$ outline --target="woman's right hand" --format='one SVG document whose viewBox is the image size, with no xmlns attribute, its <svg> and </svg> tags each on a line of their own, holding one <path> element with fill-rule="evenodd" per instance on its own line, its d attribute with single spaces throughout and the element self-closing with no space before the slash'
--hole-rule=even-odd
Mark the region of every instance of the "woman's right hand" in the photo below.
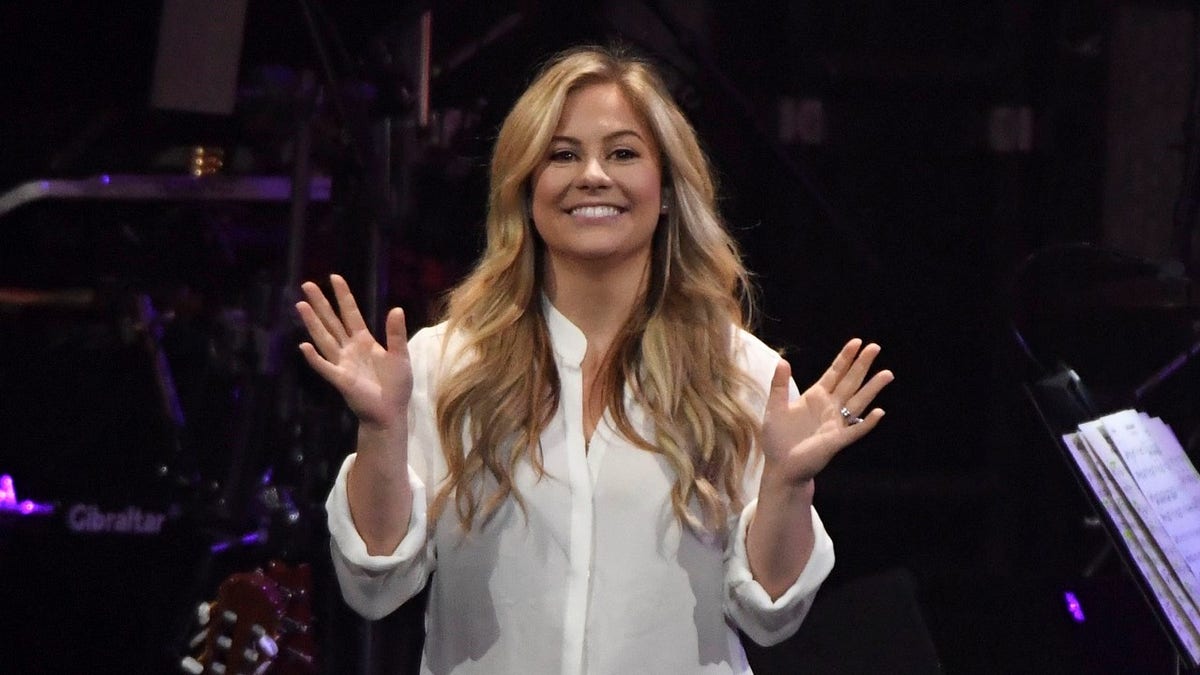
<svg viewBox="0 0 1200 675">
<path fill-rule="evenodd" d="M 314 282 L 305 282 L 301 288 L 308 301 L 300 301 L 295 305 L 313 341 L 300 344 L 300 350 L 312 368 L 339 391 L 361 424 L 381 431 L 392 430 L 406 424 L 407 409 L 412 389 L 412 374 L 407 345 L 407 338 L 403 312 L 398 308 L 391 309 L 385 319 L 386 347 L 382 346 L 370 333 L 347 283 L 341 276 L 334 274 L 330 278 L 333 294 L 338 308 L 337 312 Z"/>
</svg>

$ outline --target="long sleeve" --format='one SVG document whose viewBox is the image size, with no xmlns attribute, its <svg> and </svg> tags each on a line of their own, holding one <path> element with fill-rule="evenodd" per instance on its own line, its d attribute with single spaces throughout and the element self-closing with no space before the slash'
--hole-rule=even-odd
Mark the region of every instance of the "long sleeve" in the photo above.
<svg viewBox="0 0 1200 675">
<path fill-rule="evenodd" d="M 384 617 L 422 590 L 434 568 L 436 559 L 428 525 L 429 486 L 436 485 L 439 476 L 444 475 L 444 462 L 436 429 L 430 393 L 433 373 L 441 362 L 441 334 L 433 329 L 424 329 L 413 336 L 409 344 L 410 357 L 413 365 L 413 390 L 409 406 L 408 473 L 413 499 L 410 518 L 406 535 L 390 555 L 369 555 L 353 521 L 346 490 L 346 478 L 356 456 L 351 453 L 344 461 L 326 502 L 327 519 L 334 566 L 343 596 L 349 606 L 366 618 L 374 620 Z"/>
<path fill-rule="evenodd" d="M 545 471 L 540 473 L 523 463 L 512 477 L 524 500 L 523 507 L 510 498 L 486 521 L 463 533 L 456 527 L 455 514 L 442 512 L 438 523 L 429 523 L 428 498 L 445 479 L 447 470 L 430 402 L 449 371 L 472 363 L 460 355 L 461 343 L 437 328 L 419 332 L 410 343 L 415 392 L 410 406 L 409 475 L 415 498 L 407 534 L 390 556 L 369 556 L 350 516 L 344 478 L 355 457 L 345 463 L 327 503 L 335 566 L 344 597 L 353 608 L 370 619 L 385 616 L 425 586 L 429 587 L 422 672 L 465 674 L 511 672 L 617 674 L 635 672 L 749 675 L 750 669 L 735 626 L 760 643 L 778 642 L 796 631 L 833 562 L 832 545 L 816 517 L 817 541 L 811 560 L 793 587 L 773 603 L 751 575 L 745 549 L 745 530 L 754 514 L 758 464 L 751 460 L 743 491 L 748 507 L 732 515 L 727 537 L 698 536 L 675 519 L 669 497 L 675 474 L 664 458 L 631 442 L 605 417 L 586 445 L 582 431 L 581 362 L 587 346 L 582 333 L 548 305 L 547 318 L 564 398 L 540 436 Z M 744 364 L 764 394 L 779 356 L 747 334 Z M 633 407 L 630 420 L 642 434 L 651 433 L 643 410 Z"/>
<path fill-rule="evenodd" d="M 725 574 L 726 598 L 726 612 L 740 629 L 757 644 L 768 646 L 781 642 L 795 633 L 807 615 L 817 591 L 832 569 L 835 556 L 832 542 L 815 510 L 812 513 L 815 539 L 813 551 L 806 566 L 793 584 L 777 599 L 772 601 L 766 591 L 753 579 L 746 550 L 746 533 L 758 504 L 755 499 L 744 508 L 731 535 L 726 551 Z"/>
<path fill-rule="evenodd" d="M 832 569 L 835 560 L 833 543 L 814 508 L 812 512 L 814 535 L 814 547 L 807 564 L 795 581 L 780 597 L 773 601 L 762 587 L 753 577 L 746 548 L 747 531 L 757 509 L 757 493 L 762 470 L 762 456 L 755 452 L 744 473 L 742 490 L 747 502 L 741 513 L 735 517 L 725 549 L 725 611 L 739 629 L 759 645 L 768 646 L 782 642 L 796 632 L 807 615 L 817 591 Z M 747 333 L 740 333 L 742 365 L 761 389 L 761 396 L 754 394 L 749 402 L 758 412 L 764 410 L 766 395 L 780 355 Z M 794 400 L 800 396 L 799 388 L 792 380 L 789 384 L 789 397 Z"/>
<path fill-rule="evenodd" d="M 352 520 L 346 489 L 346 476 L 356 457 L 352 453 L 344 461 L 326 503 L 334 567 L 343 596 L 349 606 L 365 618 L 373 620 L 386 616 L 420 591 L 425 584 L 432 569 L 433 558 L 427 540 L 427 508 L 425 485 L 413 468 L 409 466 L 409 479 L 413 495 L 413 504 L 407 533 L 391 555 L 370 555 Z"/>
</svg>

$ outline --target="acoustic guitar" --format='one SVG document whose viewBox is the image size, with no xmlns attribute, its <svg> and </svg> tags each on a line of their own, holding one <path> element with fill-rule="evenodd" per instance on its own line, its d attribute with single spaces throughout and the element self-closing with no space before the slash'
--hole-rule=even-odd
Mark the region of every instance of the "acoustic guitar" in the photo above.
<svg viewBox="0 0 1200 675">
<path fill-rule="evenodd" d="M 314 675 L 318 672 L 311 600 L 311 571 L 306 563 L 293 568 L 279 561 L 271 561 L 266 568 L 232 574 L 221 583 L 215 600 L 200 604 L 196 614 L 202 630 L 191 640 L 190 647 L 200 653 L 185 657 L 180 662 L 181 671 L 193 675 Z"/>
</svg>

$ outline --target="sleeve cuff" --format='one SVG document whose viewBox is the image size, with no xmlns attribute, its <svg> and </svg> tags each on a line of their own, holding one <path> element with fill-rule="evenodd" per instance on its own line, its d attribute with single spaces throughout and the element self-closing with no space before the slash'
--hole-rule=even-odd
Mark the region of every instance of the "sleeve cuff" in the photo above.
<svg viewBox="0 0 1200 675">
<path fill-rule="evenodd" d="M 366 544 L 358 532 L 351 515 L 346 487 L 346 478 L 356 456 L 352 452 L 344 461 L 326 502 L 328 525 L 333 547 L 349 565 L 370 576 L 386 573 L 412 561 L 422 554 L 426 545 L 427 529 L 427 505 L 424 484 L 412 467 L 408 466 L 408 475 L 412 493 L 412 507 L 407 533 L 390 555 L 372 555 L 367 552 Z"/>
<path fill-rule="evenodd" d="M 834 546 L 814 508 L 812 512 L 814 547 L 807 564 L 795 581 L 781 596 L 774 601 L 754 578 L 750 570 L 746 544 L 747 529 L 754 515 L 758 503 L 755 499 L 744 508 L 732 533 L 734 537 L 726 563 L 726 585 L 728 590 L 729 612 L 736 625 L 758 645 L 770 646 L 783 641 L 795 633 L 811 608 L 813 598 L 832 569 L 834 562 Z"/>
</svg>

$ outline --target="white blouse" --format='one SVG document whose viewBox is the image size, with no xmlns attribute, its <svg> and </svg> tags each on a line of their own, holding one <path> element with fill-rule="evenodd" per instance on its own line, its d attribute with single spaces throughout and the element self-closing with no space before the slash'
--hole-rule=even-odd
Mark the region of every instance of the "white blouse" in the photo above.
<svg viewBox="0 0 1200 675">
<path fill-rule="evenodd" d="M 347 604 L 368 619 L 383 618 L 430 583 L 422 674 L 630 674 L 751 673 L 735 628 L 763 646 L 778 643 L 796 632 L 834 561 L 833 545 L 814 510 L 815 545 L 808 564 L 790 589 L 774 602 L 752 577 L 745 548 L 745 532 L 754 512 L 762 459 L 755 458 L 745 473 L 745 510 L 735 515 L 729 537 L 699 536 L 679 524 L 669 501 L 674 474 L 663 457 L 638 448 L 619 434 L 607 414 L 585 444 L 581 365 L 586 349 L 585 335 L 547 302 L 543 303 L 561 383 L 561 404 L 540 439 L 547 474 L 539 480 L 529 465 L 520 466 L 514 480 L 525 501 L 524 513 L 510 498 L 492 517 L 463 536 L 451 501 L 427 537 L 427 503 L 446 474 L 433 408 L 437 386 L 447 371 L 469 362 L 444 340 L 445 325 L 422 329 L 409 342 L 414 384 L 410 407 L 409 472 L 414 498 L 408 533 L 391 555 L 369 556 L 351 518 L 345 485 L 354 454 L 345 460 L 326 504 L 336 573 Z M 750 334 L 739 331 L 734 341 L 740 363 L 762 389 L 747 401 L 761 414 L 779 355 Z M 627 400 L 631 421 L 645 437 L 653 438 L 645 412 Z"/>
</svg>

